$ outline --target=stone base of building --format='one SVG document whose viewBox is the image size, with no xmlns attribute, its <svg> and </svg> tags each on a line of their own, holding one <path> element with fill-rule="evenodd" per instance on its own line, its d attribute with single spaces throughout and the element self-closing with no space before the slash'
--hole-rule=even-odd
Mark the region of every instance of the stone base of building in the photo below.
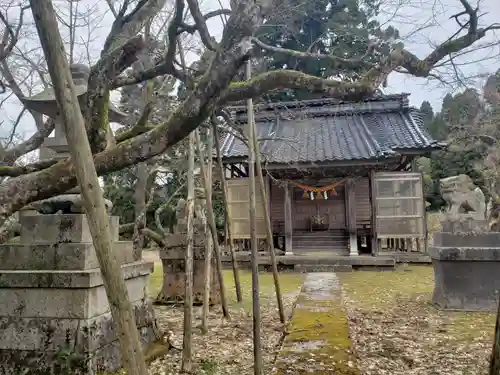
<svg viewBox="0 0 500 375">
<path fill-rule="evenodd" d="M 429 250 L 434 270 L 435 283 L 433 297 L 433 303 L 441 309 L 447 310 L 470 311 L 496 311 L 498 307 L 500 284 L 500 233 L 467 234 L 463 235 L 444 233 L 437 233 L 434 244 Z"/>
</svg>

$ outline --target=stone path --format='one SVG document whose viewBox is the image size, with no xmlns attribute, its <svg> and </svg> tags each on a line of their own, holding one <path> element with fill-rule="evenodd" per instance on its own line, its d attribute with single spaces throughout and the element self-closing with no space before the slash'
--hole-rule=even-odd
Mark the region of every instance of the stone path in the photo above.
<svg viewBox="0 0 500 375">
<path fill-rule="evenodd" d="M 352 349 L 346 312 L 342 303 L 340 283 L 335 273 L 311 273 L 307 276 L 297 302 L 281 349 L 276 362 L 276 375 L 295 374 L 302 374 L 323 375 L 327 374 L 346 375 L 359 375 Z"/>
</svg>

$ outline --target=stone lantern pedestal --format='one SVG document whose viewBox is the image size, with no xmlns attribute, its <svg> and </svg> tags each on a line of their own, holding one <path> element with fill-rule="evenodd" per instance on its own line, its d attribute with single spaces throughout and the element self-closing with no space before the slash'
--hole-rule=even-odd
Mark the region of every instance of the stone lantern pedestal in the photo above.
<svg viewBox="0 0 500 375">
<path fill-rule="evenodd" d="M 118 370 L 121 366 L 119 347 L 105 290 L 86 217 L 81 214 L 58 214 L 54 215 L 31 215 L 21 216 L 21 243 L 0 245 L 0 305 L 0 373 L 4 375 L 75 374 L 96 374 L 100 372 Z M 148 279 L 154 264 L 134 260 L 132 245 L 130 241 L 118 241 L 118 217 L 110 217 L 114 255 L 121 266 L 130 299 L 133 304 L 142 342 L 146 345 L 154 341 L 158 334 L 155 324 L 153 310 L 147 294 Z"/>
<path fill-rule="evenodd" d="M 187 220 L 181 217 L 176 225 L 174 234 L 169 234 L 165 240 L 167 246 L 159 251 L 163 266 L 163 285 L 162 290 L 156 299 L 156 303 L 161 304 L 178 304 L 184 302 L 185 288 L 185 255 L 187 247 Z M 204 274 L 206 236 L 204 232 L 205 224 L 201 218 L 194 218 L 193 252 L 194 254 L 193 269 L 193 305 L 202 305 L 203 301 L 204 287 Z M 212 253 L 212 259 L 210 281 L 210 305 L 220 304 L 220 294 L 215 261 Z"/>
<path fill-rule="evenodd" d="M 448 310 L 471 311 L 496 311 L 498 306 L 500 286 L 500 233 L 494 232 L 483 232 L 486 226 L 486 221 L 478 220 L 470 216 L 464 215 L 460 218 L 443 222 L 443 231 L 434 235 L 434 243 L 429 249 L 429 253 L 432 259 L 434 271 L 435 284 L 433 296 L 433 303 L 442 309 Z"/>
<path fill-rule="evenodd" d="M 0 244 L 0 374 L 5 375 L 95 375 L 99 373 L 116 371 L 122 367 L 119 346 L 103 281 L 79 190 L 75 188 L 64 194 L 31 204 L 23 209 L 19 216 L 21 227 L 20 244 Z M 143 345 L 147 346 L 159 336 L 154 317 L 154 312 L 147 293 L 148 279 L 154 265 L 134 257 L 132 242 L 118 240 L 119 217 L 110 216 L 110 227 L 113 243 L 113 255 L 120 264 L 130 300 L 134 307 L 136 322 Z M 52 88 L 23 101 L 26 107 L 55 119 L 55 136 L 46 139 L 40 151 L 41 159 L 61 159 L 69 156 L 69 149 L 62 127 L 57 118 L 59 111 Z M 88 67 L 73 65 L 71 69 L 78 97 L 82 98 L 86 91 L 89 72 Z M 120 113 L 110 105 L 109 114 L 110 119 L 120 119 Z M 111 209 L 111 202 L 107 201 L 107 208 Z"/>
</svg>

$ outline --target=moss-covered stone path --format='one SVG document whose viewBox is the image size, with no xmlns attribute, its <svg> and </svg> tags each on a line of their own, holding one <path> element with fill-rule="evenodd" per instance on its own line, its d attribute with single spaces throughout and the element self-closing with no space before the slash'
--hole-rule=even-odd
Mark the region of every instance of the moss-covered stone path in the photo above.
<svg viewBox="0 0 500 375">
<path fill-rule="evenodd" d="M 334 273 L 311 273 L 307 276 L 298 299 L 281 349 L 276 362 L 276 375 L 292 374 L 297 375 L 307 374 L 318 375 L 359 375 L 349 336 L 349 331 L 347 315 L 342 303 L 340 282 Z"/>
</svg>

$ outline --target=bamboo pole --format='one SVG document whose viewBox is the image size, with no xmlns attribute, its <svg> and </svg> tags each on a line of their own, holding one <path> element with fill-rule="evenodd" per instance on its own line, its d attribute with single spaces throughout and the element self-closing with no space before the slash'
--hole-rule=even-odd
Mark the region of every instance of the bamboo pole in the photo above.
<svg viewBox="0 0 500 375">
<path fill-rule="evenodd" d="M 210 231 L 210 227 L 207 223 L 205 226 L 205 235 L 206 239 L 204 269 L 204 290 L 201 323 L 201 331 L 206 334 L 208 331 L 208 318 L 211 288 L 212 254 L 213 242 Z M 207 153 L 207 176 L 209 191 L 205 190 L 205 194 L 206 196 L 210 195 L 212 198 L 212 173 L 213 163 L 212 159 L 213 139 L 213 131 L 208 130 Z M 205 163 L 205 161 L 201 154 L 201 146 L 199 143 L 198 145 L 200 152 L 200 163 Z"/>
<path fill-rule="evenodd" d="M 183 372 L 192 372 L 192 327 L 193 305 L 193 258 L 194 252 L 193 245 L 194 227 L 193 223 L 194 215 L 194 201 L 195 197 L 194 186 L 194 141 L 194 131 L 189 136 L 188 161 L 187 190 L 187 244 L 185 256 L 185 287 L 184 310 L 183 348 L 182 359 L 182 363 L 181 367 Z"/>
<path fill-rule="evenodd" d="M 225 289 L 225 286 L 223 277 L 221 256 L 220 247 L 218 241 L 215 220 L 215 216 L 213 210 L 212 194 L 206 196 L 207 215 L 207 219 L 212 236 L 212 240 L 214 248 L 213 254 L 215 259 L 217 273 L 223 314 L 226 319 L 230 319 L 229 311 Z M 205 189 L 205 191 L 211 190 L 207 176 L 207 172 L 204 163 L 200 163 L 201 174 Z M 198 147 L 198 153 L 201 160 L 203 154 L 200 145 L 201 141 L 197 130 L 195 134 Z"/>
<path fill-rule="evenodd" d="M 268 200 L 267 193 L 262 170 L 259 145 L 257 139 L 255 125 L 252 126 L 253 132 L 253 138 L 255 154 L 255 159 L 256 169 L 259 181 L 260 188 L 263 204 L 264 213 L 266 224 L 266 232 L 269 252 L 271 259 L 274 283 L 277 301 L 279 315 L 281 323 L 285 323 L 285 316 L 280 285 L 279 276 L 276 259 L 276 255 L 274 250 L 273 237 L 270 216 L 268 204 L 267 205 Z"/>
<path fill-rule="evenodd" d="M 232 267 L 236 293 L 237 300 L 240 304 L 243 300 L 241 289 L 241 285 L 239 276 L 239 272 L 231 229 L 229 223 L 231 219 L 230 212 L 229 203 L 227 197 L 228 191 L 224 173 L 224 168 L 221 155 L 219 134 L 216 122 L 212 122 L 212 126 L 215 145 L 217 156 L 218 167 L 220 171 L 221 175 L 221 185 L 223 194 L 224 212 L 224 218 L 225 216 L 227 234 L 229 242 L 229 247 L 232 263 Z"/>
<path fill-rule="evenodd" d="M 123 277 L 120 266 L 113 253 L 109 219 L 88 139 L 84 121 L 67 60 L 64 45 L 58 27 L 55 10 L 50 0 L 31 0 L 30 5 L 51 78 L 57 102 L 60 109 L 60 114 L 76 176 L 82 192 L 83 203 L 101 272 L 116 332 L 120 345 L 121 358 L 123 366 L 129 375 L 147 375 L 148 371 L 145 361 L 135 320 L 134 312 Z"/>
<path fill-rule="evenodd" d="M 247 103 L 248 125 L 247 129 L 249 154 L 249 213 L 250 217 L 251 247 L 252 289 L 253 323 L 253 338 L 254 360 L 254 375 L 262 375 L 262 355 L 261 348 L 260 325 L 261 321 L 260 314 L 260 298 L 258 258 L 258 252 L 256 230 L 256 202 L 255 179 L 255 173 L 254 124 L 254 120 L 253 103 L 252 99 L 248 99 Z M 251 80 L 251 63 L 249 60 L 246 65 L 246 79 Z"/>
</svg>

